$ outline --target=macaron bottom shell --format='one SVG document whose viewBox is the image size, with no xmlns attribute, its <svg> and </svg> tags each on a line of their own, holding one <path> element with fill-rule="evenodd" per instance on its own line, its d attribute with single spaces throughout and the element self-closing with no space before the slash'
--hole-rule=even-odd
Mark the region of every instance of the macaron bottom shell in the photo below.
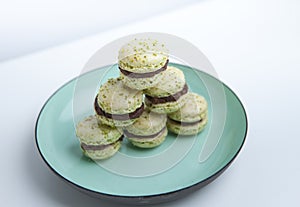
<svg viewBox="0 0 300 207">
<path fill-rule="evenodd" d="M 104 116 L 100 115 L 97 114 L 97 118 L 99 122 L 100 123 L 105 124 L 109 126 L 116 127 L 123 127 L 128 126 L 132 124 L 136 121 L 137 118 L 134 119 L 120 120 L 111 119 Z"/>
<path fill-rule="evenodd" d="M 162 77 L 162 73 L 159 73 L 151 77 L 139 78 L 135 78 L 128 76 L 127 76 L 122 73 L 120 73 L 120 77 L 122 78 L 124 85 L 125 85 L 130 88 L 140 90 L 144 90 L 144 89 L 153 87 L 157 85 L 160 81 Z"/>
<path fill-rule="evenodd" d="M 164 141 L 168 133 L 168 131 L 166 127 L 162 132 L 155 137 L 153 138 L 132 138 L 128 137 L 128 139 L 134 146 L 142 148 L 153 148 L 158 146 L 162 144 Z"/>
<path fill-rule="evenodd" d="M 111 157 L 116 153 L 117 153 L 121 146 L 121 141 L 118 141 L 113 144 L 109 146 L 108 145 L 105 149 L 99 150 L 83 150 L 83 154 L 88 157 L 94 160 L 101 160 L 106 159 Z"/>
<path fill-rule="evenodd" d="M 179 123 L 175 122 L 170 119 L 167 120 L 167 127 L 169 131 L 179 135 L 194 135 L 199 133 L 204 129 L 206 125 L 208 120 L 207 117 L 205 117 L 198 123 L 197 123 L 190 125 L 182 125 Z"/>
<path fill-rule="evenodd" d="M 155 104 L 154 104 L 147 99 L 147 97 L 145 97 L 145 103 L 148 108 L 152 111 L 161 114 L 166 114 L 174 112 L 178 110 L 185 104 L 185 100 L 186 94 L 184 95 L 182 95 L 178 100 L 170 102 Z"/>
</svg>

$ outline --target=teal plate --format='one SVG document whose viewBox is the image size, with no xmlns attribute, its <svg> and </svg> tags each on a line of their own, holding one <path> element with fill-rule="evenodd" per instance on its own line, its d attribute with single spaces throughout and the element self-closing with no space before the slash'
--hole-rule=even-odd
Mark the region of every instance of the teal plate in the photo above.
<svg viewBox="0 0 300 207">
<path fill-rule="evenodd" d="M 238 98 L 231 89 L 217 79 L 201 71 L 179 64 L 169 63 L 183 70 L 190 91 L 200 94 L 205 97 L 208 103 L 208 123 L 202 132 L 194 136 L 182 137 L 169 133 L 164 143 L 157 148 L 142 150 L 134 147 L 125 139 L 119 152 L 110 159 L 96 162 L 87 158 L 82 154 L 79 142 L 75 134 L 75 127 L 78 121 L 89 115 L 94 114 L 93 101 L 100 85 L 105 82 L 108 78 L 117 77 L 119 73 L 117 65 L 108 66 L 88 72 L 70 81 L 57 90 L 47 101 L 40 112 L 36 125 L 36 144 L 42 158 L 52 171 L 57 175 L 80 190 L 98 198 L 130 204 L 151 204 L 165 202 L 179 198 L 204 186 L 219 176 L 232 162 L 240 151 L 245 141 L 247 130 L 247 117 L 243 106 Z"/>
</svg>

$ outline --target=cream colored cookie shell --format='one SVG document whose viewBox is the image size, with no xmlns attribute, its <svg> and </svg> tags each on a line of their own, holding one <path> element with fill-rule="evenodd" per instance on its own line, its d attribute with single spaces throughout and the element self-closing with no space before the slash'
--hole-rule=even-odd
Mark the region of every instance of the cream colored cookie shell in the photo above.
<svg viewBox="0 0 300 207">
<path fill-rule="evenodd" d="M 83 150 L 83 153 L 88 157 L 89 157 L 94 160 L 101 160 L 106 159 L 111 157 L 116 153 L 117 153 L 121 146 L 121 142 L 119 141 L 109 146 L 102 150 Z"/>
<path fill-rule="evenodd" d="M 96 115 L 99 122 L 112 127 L 123 127 L 133 124 L 136 120 L 136 119 L 120 120 L 116 120 L 108 118 L 104 116 L 100 115 L 96 114 L 98 115 Z"/>
<path fill-rule="evenodd" d="M 131 125 L 126 127 L 125 129 L 129 132 L 136 135 L 142 135 L 140 136 L 151 135 L 157 133 L 163 128 L 164 128 L 166 124 L 167 118 L 165 114 L 159 114 L 149 110 L 150 109 L 146 109 L 138 119 Z"/>
<path fill-rule="evenodd" d="M 122 46 L 119 51 L 118 60 L 119 67 L 123 69 L 131 72 L 140 73 L 152 72 L 157 70 L 161 68 L 166 64 L 168 57 L 168 50 L 164 44 L 159 42 L 159 41 L 148 38 L 146 39 L 135 39 Z"/>
<path fill-rule="evenodd" d="M 166 70 L 162 72 L 162 77 L 160 82 L 157 86 L 144 90 L 144 93 L 152 97 L 166 97 L 174 94 L 182 90 L 186 82 L 185 81 L 184 73 L 179 69 L 175 67 L 171 66 L 168 66 Z"/>
<path fill-rule="evenodd" d="M 124 85 L 122 80 L 120 79 L 122 78 L 111 78 L 105 83 L 100 87 L 98 94 L 98 99 L 97 97 L 98 104 L 105 112 L 113 114 L 126 114 L 134 111 L 142 105 L 143 98 L 143 94 L 142 91 L 136 90 L 128 87 Z"/>
<path fill-rule="evenodd" d="M 176 134 L 183 135 L 194 135 L 200 132 L 204 129 L 206 125 L 208 120 L 206 116 L 202 121 L 193 125 L 187 126 L 183 126 L 168 119 L 167 124 L 167 126 L 168 130 Z"/>
<path fill-rule="evenodd" d="M 186 95 L 185 103 L 179 110 L 169 114 L 168 115 L 171 119 L 184 122 L 191 122 L 196 121 L 201 119 L 204 113 L 207 113 L 207 102 L 204 97 L 195 93 L 191 93 L 191 92 Z"/>
<path fill-rule="evenodd" d="M 80 142 L 89 145 L 105 145 L 113 143 L 119 139 L 121 137 L 122 133 L 121 131 L 114 127 L 112 127 L 102 124 L 99 125 L 97 119 L 95 115 L 93 115 L 86 118 L 77 124 L 76 129 L 76 134 L 77 136 L 80 140 Z"/>
<path fill-rule="evenodd" d="M 128 87 L 139 90 L 143 90 L 148 88 L 156 86 L 161 80 L 162 76 L 162 73 L 159 73 L 151 77 L 141 78 L 132 78 L 123 74 L 124 73 L 120 73 L 120 77 L 122 77 L 123 83 Z"/>
<path fill-rule="evenodd" d="M 142 148 L 153 148 L 158 146 L 163 143 L 168 133 L 168 131 L 166 127 L 162 132 L 155 137 L 153 138 L 128 138 L 131 143 L 135 146 Z"/>
<path fill-rule="evenodd" d="M 183 106 L 185 102 L 185 98 L 187 94 L 184 94 L 176 101 L 169 102 L 157 104 L 152 104 L 146 97 L 145 99 L 145 103 L 150 110 L 155 112 L 157 113 L 164 114 L 168 114 L 174 112 L 178 110 Z"/>
</svg>

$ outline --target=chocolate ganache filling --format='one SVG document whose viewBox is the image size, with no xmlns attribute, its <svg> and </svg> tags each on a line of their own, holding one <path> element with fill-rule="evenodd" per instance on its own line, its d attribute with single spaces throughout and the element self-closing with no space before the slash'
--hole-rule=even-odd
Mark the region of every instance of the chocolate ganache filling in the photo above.
<svg viewBox="0 0 300 207">
<path fill-rule="evenodd" d="M 202 120 L 202 119 L 192 122 L 184 122 L 175 120 L 168 117 L 168 120 L 176 124 L 183 126 L 189 126 L 197 124 L 201 122 Z"/>
<path fill-rule="evenodd" d="M 159 104 L 164 103 L 177 101 L 180 97 L 188 92 L 188 86 L 185 84 L 182 90 L 172 95 L 165 97 L 153 97 L 146 95 L 146 98 L 153 104 Z"/>
<path fill-rule="evenodd" d="M 152 77 L 161 72 L 167 69 L 167 67 L 169 60 L 167 60 L 164 66 L 161 68 L 155 71 L 146 73 L 136 73 L 125 70 L 119 67 L 120 72 L 124 74 L 126 76 L 128 76 L 132 78 L 145 78 Z"/>
<path fill-rule="evenodd" d="M 94 106 L 95 110 L 98 115 L 101 115 L 111 119 L 118 120 L 123 121 L 121 120 L 126 120 L 138 118 L 143 113 L 144 109 L 144 103 L 142 103 L 142 105 L 134 111 L 130 113 L 126 114 L 112 114 L 108 113 L 101 109 L 98 103 L 97 99 L 98 95 L 97 95 L 94 102 Z"/>
<path fill-rule="evenodd" d="M 124 136 L 122 134 L 121 136 L 116 142 L 108 144 L 104 145 L 90 145 L 83 143 L 81 143 L 81 148 L 84 150 L 95 150 L 93 151 L 99 150 L 103 150 L 108 147 L 113 145 L 117 142 L 120 141 L 122 141 Z"/>
<path fill-rule="evenodd" d="M 126 137 L 131 138 L 153 138 L 157 136 L 163 131 L 167 128 L 165 127 L 163 127 L 160 131 L 154 134 L 148 135 L 136 135 L 131 133 L 126 130 L 123 130 L 123 134 L 124 133 Z"/>
</svg>

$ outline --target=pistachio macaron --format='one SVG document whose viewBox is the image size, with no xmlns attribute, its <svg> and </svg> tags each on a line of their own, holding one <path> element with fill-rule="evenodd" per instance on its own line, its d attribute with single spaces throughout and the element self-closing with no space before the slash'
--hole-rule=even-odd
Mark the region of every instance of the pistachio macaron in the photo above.
<svg viewBox="0 0 300 207">
<path fill-rule="evenodd" d="M 162 78 L 160 82 L 157 86 L 150 88 L 144 90 L 145 96 L 145 104 L 153 111 L 159 113 L 171 113 L 178 110 L 184 103 L 185 96 L 188 92 L 188 87 L 185 81 L 184 75 L 182 71 L 176 67 L 168 66 L 167 70 L 162 73 Z"/>
<path fill-rule="evenodd" d="M 168 50 L 164 44 L 154 39 L 147 38 L 145 39 L 135 39 L 122 46 L 119 51 L 118 60 L 118 64 L 120 72 L 120 77 L 122 77 L 125 85 L 129 87 L 134 89 L 141 90 L 154 86 L 159 83 L 162 74 L 160 73 L 166 69 L 168 64 Z"/>
<path fill-rule="evenodd" d="M 106 159 L 114 155 L 118 151 L 121 146 L 121 143 L 123 136 L 122 132 L 116 128 L 101 124 L 98 124 L 98 121 L 95 115 L 91 115 L 78 123 L 76 127 L 76 134 L 80 141 L 81 148 L 84 154 L 88 157 L 95 160 L 99 160 Z"/>
<path fill-rule="evenodd" d="M 165 114 L 158 114 L 147 109 L 143 111 L 143 113 L 132 125 L 125 127 L 123 131 L 125 133 L 124 134 L 133 145 L 142 148 L 151 148 L 156 147 L 163 143 L 166 137 L 168 132 L 166 126 L 166 124 L 167 118 Z"/>
<path fill-rule="evenodd" d="M 198 133 L 202 131 L 205 127 L 207 123 L 208 119 L 208 105 L 206 99 L 202 96 L 195 93 L 188 93 L 186 96 L 185 103 L 179 110 L 172 113 L 168 114 L 168 118 L 167 123 L 168 130 L 176 134 L 185 135 L 193 135 Z"/>
<path fill-rule="evenodd" d="M 130 88 L 123 84 L 122 78 L 112 78 L 102 85 L 101 86 L 97 95 L 95 99 L 94 106 L 95 111 L 98 119 L 101 123 L 106 124 L 110 126 L 126 126 L 132 124 L 142 113 L 144 109 L 143 96 L 142 92 L 135 89 Z"/>
</svg>

